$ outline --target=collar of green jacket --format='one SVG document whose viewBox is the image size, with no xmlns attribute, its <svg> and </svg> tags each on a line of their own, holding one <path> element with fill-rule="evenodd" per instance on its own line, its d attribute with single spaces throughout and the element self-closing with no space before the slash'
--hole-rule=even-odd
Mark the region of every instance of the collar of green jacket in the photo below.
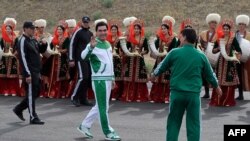
<svg viewBox="0 0 250 141">
<path fill-rule="evenodd" d="M 192 44 L 184 44 L 183 47 L 194 47 L 192 48 L 196 47 Z"/>
<path fill-rule="evenodd" d="M 106 40 L 104 41 L 102 41 L 98 38 L 96 38 L 97 43 L 96 47 L 102 49 L 107 49 L 111 46 L 110 45 Z"/>
</svg>

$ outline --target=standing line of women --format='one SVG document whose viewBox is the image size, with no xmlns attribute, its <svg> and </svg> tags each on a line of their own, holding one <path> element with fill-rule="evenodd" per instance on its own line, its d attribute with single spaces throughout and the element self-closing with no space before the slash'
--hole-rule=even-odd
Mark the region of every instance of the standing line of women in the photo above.
<svg viewBox="0 0 250 141">
<path fill-rule="evenodd" d="M 169 89 L 171 73 L 169 70 L 152 80 L 152 86 L 150 92 L 147 84 L 150 71 L 154 71 L 155 67 L 163 60 L 172 49 L 182 46 L 179 41 L 178 36 L 174 31 L 175 19 L 167 14 L 163 19 L 154 37 L 147 38 L 145 34 L 145 26 L 143 20 L 132 17 L 127 17 L 121 22 L 117 20 L 110 20 L 108 23 L 108 35 L 107 40 L 111 43 L 113 58 L 116 86 L 111 95 L 111 100 L 120 100 L 126 102 L 145 102 L 150 101 L 156 103 L 169 103 L 170 87 Z M 234 33 L 234 24 L 233 20 L 227 19 L 221 20 L 221 16 L 216 13 L 209 13 L 206 18 L 206 22 L 208 26 L 208 30 L 202 31 L 199 35 L 199 39 L 197 39 L 196 48 L 206 54 L 218 78 L 219 85 L 221 86 L 223 93 L 222 97 L 218 97 L 213 89 L 210 104 L 212 106 L 234 106 L 236 103 L 235 98 L 235 89 L 238 88 L 239 92 L 238 100 L 244 99 L 243 95 L 243 91 L 249 91 L 250 87 L 250 77 L 249 60 L 250 48 L 250 32 L 246 31 L 249 23 L 249 16 L 245 15 L 238 15 L 235 21 L 238 28 Z M 36 28 L 35 38 L 39 43 L 45 38 L 48 44 L 47 51 L 41 55 L 43 65 L 41 74 L 42 86 L 41 97 L 62 98 L 70 97 L 73 91 L 77 81 L 78 73 L 76 67 L 69 66 L 69 57 L 68 53 L 71 39 L 77 29 L 81 28 L 81 25 L 77 23 L 75 19 L 70 19 L 63 21 L 59 21 L 55 28 L 53 36 L 45 31 L 47 23 L 44 19 L 34 21 Z M 18 63 L 16 49 L 16 43 L 19 37 L 15 32 L 16 20 L 12 18 L 6 18 L 2 26 L 2 37 L 0 41 L 0 49 L 3 53 L 0 65 L 0 94 L 24 96 L 22 82 L 19 76 L 21 69 Z M 186 18 L 180 25 L 180 32 L 186 28 L 196 28 L 191 18 Z M 153 70 L 147 70 L 145 56 L 150 52 L 151 58 L 155 59 Z M 205 93 L 204 98 L 210 98 L 209 89 L 210 85 L 204 80 Z M 122 22 L 126 29 L 122 33 L 121 26 Z M 89 91 L 89 98 L 93 98 L 93 93 Z"/>
</svg>

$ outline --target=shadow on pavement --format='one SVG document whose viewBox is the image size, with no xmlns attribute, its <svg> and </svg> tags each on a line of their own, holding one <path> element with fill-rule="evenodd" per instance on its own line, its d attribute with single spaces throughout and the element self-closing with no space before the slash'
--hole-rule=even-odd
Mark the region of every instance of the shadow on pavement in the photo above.
<svg viewBox="0 0 250 141">
<path fill-rule="evenodd" d="M 230 107 L 222 107 L 208 106 L 208 108 L 204 109 L 204 114 L 202 115 L 202 119 L 205 120 L 209 120 L 213 118 L 219 118 L 223 117 L 230 116 L 230 113 L 238 111 L 241 111 L 248 108 L 249 107 L 243 105 L 246 105 L 250 102 L 247 100 L 243 101 L 237 101 L 237 102 L 236 106 Z M 242 117 L 241 121 L 247 120 L 247 119 L 244 118 L 248 118 L 247 124 L 248 122 L 249 124 L 250 118 L 249 119 L 250 114 L 249 116 L 250 112 L 247 117 Z M 240 122 L 240 119 L 239 120 Z"/>
<path fill-rule="evenodd" d="M 28 126 L 30 125 L 24 122 L 20 122 L 22 121 L 18 122 L 14 122 L 8 123 L 6 124 L 10 126 L 10 127 L 2 129 L 0 129 L 0 136 L 6 133 L 13 132 L 11 131 L 18 130 L 24 127 Z M 14 114 L 13 115 L 14 117 Z"/>
</svg>

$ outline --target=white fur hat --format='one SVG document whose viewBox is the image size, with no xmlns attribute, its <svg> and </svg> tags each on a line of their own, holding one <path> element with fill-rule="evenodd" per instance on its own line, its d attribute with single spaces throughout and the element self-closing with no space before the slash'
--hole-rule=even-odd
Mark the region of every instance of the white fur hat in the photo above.
<svg viewBox="0 0 250 141">
<path fill-rule="evenodd" d="M 127 27 L 128 25 L 129 27 L 130 23 L 129 18 L 131 17 L 126 17 L 125 19 L 124 17 L 123 24 L 123 25 Z"/>
<path fill-rule="evenodd" d="M 76 20 L 74 19 L 69 19 L 65 21 L 68 25 L 68 27 L 76 27 Z"/>
<path fill-rule="evenodd" d="M 47 23 L 48 22 L 44 19 L 38 19 L 40 20 L 35 20 L 34 24 L 35 24 L 36 27 L 46 27 Z"/>
<path fill-rule="evenodd" d="M 17 21 L 13 18 L 11 18 L 7 17 L 6 19 L 5 17 L 4 24 L 15 24 L 13 25 L 14 27 L 17 23 Z"/>
<path fill-rule="evenodd" d="M 133 16 L 131 16 L 129 22 L 130 20 L 130 24 L 136 20 L 137 20 L 137 18 Z"/>
<path fill-rule="evenodd" d="M 206 20 L 207 25 L 208 24 L 212 21 L 214 21 L 218 23 L 220 22 L 221 18 L 221 16 L 219 14 L 215 13 L 211 13 L 207 15 Z"/>
<path fill-rule="evenodd" d="M 172 22 L 172 26 L 176 25 L 175 24 L 175 19 L 173 17 L 169 16 L 165 16 L 162 18 L 162 22 L 165 22 L 163 21 L 168 20 Z"/>
<path fill-rule="evenodd" d="M 127 26 L 125 27 L 130 26 L 130 24 L 136 20 L 137 20 L 137 18 L 133 16 L 129 17 L 124 18 L 123 22 L 124 26 Z"/>
<path fill-rule="evenodd" d="M 249 23 L 249 16 L 245 15 L 238 15 L 236 18 L 236 25 L 240 25 L 238 24 L 243 23 L 246 24 L 248 27 Z"/>
<path fill-rule="evenodd" d="M 95 23 L 95 27 L 98 23 L 103 22 L 107 24 L 107 20 L 105 19 L 97 19 L 99 20 L 95 20 L 94 25 Z"/>
</svg>

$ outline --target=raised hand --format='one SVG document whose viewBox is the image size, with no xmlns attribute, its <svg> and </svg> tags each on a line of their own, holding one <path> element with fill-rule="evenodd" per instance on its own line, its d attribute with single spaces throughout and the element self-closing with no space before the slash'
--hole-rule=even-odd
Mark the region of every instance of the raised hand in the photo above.
<svg viewBox="0 0 250 141">
<path fill-rule="evenodd" d="M 90 46 L 92 49 L 95 48 L 95 47 L 97 43 L 95 39 L 95 36 L 93 36 L 91 37 Z"/>
</svg>

